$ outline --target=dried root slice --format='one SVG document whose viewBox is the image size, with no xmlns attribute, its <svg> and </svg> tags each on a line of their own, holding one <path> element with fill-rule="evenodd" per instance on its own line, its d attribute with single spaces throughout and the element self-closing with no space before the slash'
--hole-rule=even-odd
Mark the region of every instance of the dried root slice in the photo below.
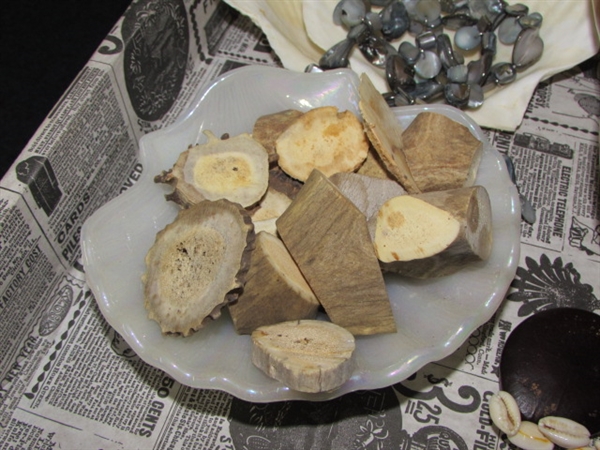
<svg viewBox="0 0 600 450">
<path fill-rule="evenodd" d="M 383 270 L 417 278 L 428 278 L 448 275 L 456 272 L 471 262 L 487 260 L 492 250 L 492 221 L 490 200 L 486 190 L 480 186 L 474 187 L 434 192 L 411 196 L 407 195 L 390 199 L 380 209 L 374 222 L 374 245 Z"/>
<path fill-rule="evenodd" d="M 258 202 L 267 189 L 269 176 L 268 157 L 267 152 L 263 146 L 246 133 L 226 139 L 219 139 L 209 131 L 205 131 L 208 142 L 190 148 L 181 154 L 173 168 L 154 178 L 156 182 L 168 183 L 174 187 L 174 192 L 166 198 L 186 207 L 204 200 L 211 200 L 226 199 L 246 207 L 250 206 Z"/>
<path fill-rule="evenodd" d="M 303 114 L 301 111 L 290 109 L 279 112 L 262 116 L 258 118 L 255 122 L 252 133 L 252 137 L 263 145 L 269 155 L 269 161 L 273 162 L 277 160 L 277 155 L 275 147 L 275 141 L 284 130 L 296 119 Z"/>
<path fill-rule="evenodd" d="M 308 319 L 316 318 L 319 306 L 319 302 L 304 278 L 281 240 L 274 236 L 265 232 L 259 232 L 256 236 L 256 245 L 253 251 L 244 289 L 236 302 L 229 305 L 229 309 L 237 334 L 249 334 L 260 326 L 269 325 L 291 320 Z"/>
<path fill-rule="evenodd" d="M 252 360 L 254 365 L 271 377 L 281 382 L 292 389 L 299 391 L 313 393 L 330 391 L 339 387 L 349 379 L 354 369 L 354 361 L 352 357 L 355 347 L 354 337 L 345 329 L 329 322 L 314 320 L 287 321 L 286 322 L 258 328 L 252 334 Z"/>
<path fill-rule="evenodd" d="M 287 208 L 291 203 L 292 200 L 284 194 L 272 188 L 268 188 L 266 193 L 259 203 L 258 207 L 251 212 L 251 216 L 255 227 L 255 232 L 265 231 L 276 236 L 277 233 L 275 221 Z"/>
<path fill-rule="evenodd" d="M 362 125 L 358 118 L 350 111 L 339 112 L 335 106 L 325 106 L 313 109 L 305 113 L 294 121 L 279 137 L 276 142 L 276 149 L 278 156 L 278 163 L 282 170 L 295 179 L 305 181 L 314 168 L 328 176 L 338 172 L 351 172 L 357 169 L 363 162 L 367 155 L 369 144 L 364 134 Z"/>
<path fill-rule="evenodd" d="M 303 183 L 291 177 L 282 170 L 279 166 L 276 165 L 269 170 L 269 188 L 276 190 L 284 194 L 288 197 L 293 200 L 303 185 Z"/>
<path fill-rule="evenodd" d="M 359 174 L 376 178 L 394 180 L 392 181 L 398 182 L 396 177 L 393 176 L 386 167 L 381 158 L 372 145 L 370 148 L 366 158 L 364 162 L 361 167 L 355 172 Z"/>
<path fill-rule="evenodd" d="M 359 105 L 363 119 L 366 133 L 387 171 L 411 194 L 421 193 L 412 175 L 403 152 L 402 128 L 393 112 L 366 74 L 362 74 L 360 78 L 359 92 L 360 98 Z"/>
<path fill-rule="evenodd" d="M 282 240 L 333 323 L 345 328 L 355 335 L 362 335 L 395 332 L 396 326 L 385 284 L 368 230 L 365 216 L 318 170 L 314 170 L 292 203 L 277 221 L 277 228 Z"/>
<path fill-rule="evenodd" d="M 467 127 L 441 114 L 430 112 L 423 112 L 418 115 L 402 134 L 404 154 L 413 177 L 420 190 L 426 192 L 473 186 L 482 155 L 482 143 L 470 131 Z"/>
<path fill-rule="evenodd" d="M 377 213 L 382 205 L 391 198 L 406 194 L 406 192 L 399 183 L 393 180 L 370 177 L 356 173 L 338 173 L 329 177 L 330 181 L 366 216 L 367 220 Z"/>
<path fill-rule="evenodd" d="M 155 242 L 146 255 L 146 272 L 143 276 L 145 303 L 149 318 L 158 322 L 163 333 L 187 336 L 202 327 L 206 322 L 219 317 L 221 308 L 236 299 L 249 266 L 250 255 L 254 239 L 253 227 L 248 213 L 237 204 L 222 199 L 214 202 L 204 201 L 180 211 L 176 219 L 157 234 Z"/>
</svg>

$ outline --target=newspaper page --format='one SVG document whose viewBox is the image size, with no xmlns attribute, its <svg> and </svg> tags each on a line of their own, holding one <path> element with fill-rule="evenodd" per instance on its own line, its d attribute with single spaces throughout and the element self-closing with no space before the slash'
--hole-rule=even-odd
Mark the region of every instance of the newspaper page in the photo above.
<svg viewBox="0 0 600 450">
<path fill-rule="evenodd" d="M 502 307 L 450 357 L 428 364 L 403 382 L 378 390 L 355 392 L 327 402 L 288 401 L 269 403 L 249 403 L 217 390 L 191 388 L 178 383 L 166 373 L 143 362 L 104 319 L 84 279 L 79 240 L 82 224 L 97 208 L 134 185 L 144 169 L 136 158 L 139 137 L 175 122 L 201 87 L 233 68 L 250 64 L 280 66 L 261 30 L 223 2 L 215 0 L 141 0 L 132 4 L 46 119 L 0 184 L 0 313 L 2 340 L 0 368 L 0 448 L 13 449 L 292 449 L 323 448 L 331 449 L 444 448 L 491 450 L 507 447 L 506 437 L 491 424 L 488 399 L 498 390 L 500 357 L 508 336 L 527 316 L 563 305 L 600 313 L 600 277 L 599 148 L 600 86 L 596 58 L 542 83 L 534 93 L 521 127 L 514 133 L 485 130 L 494 147 L 514 160 L 518 189 L 534 206 L 537 219 L 532 225 L 522 221 L 519 269 Z"/>
</svg>

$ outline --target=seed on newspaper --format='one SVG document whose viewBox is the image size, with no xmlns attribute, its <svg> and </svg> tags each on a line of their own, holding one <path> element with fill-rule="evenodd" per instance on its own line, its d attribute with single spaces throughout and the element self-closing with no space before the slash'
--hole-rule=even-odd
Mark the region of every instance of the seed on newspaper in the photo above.
<svg viewBox="0 0 600 450">
<path fill-rule="evenodd" d="M 512 395 L 505 391 L 500 391 L 491 397 L 489 403 L 489 410 L 491 419 L 496 427 L 509 436 L 514 436 L 519 430 L 521 423 L 520 411 L 515 399 Z"/>
<path fill-rule="evenodd" d="M 518 432 L 514 435 L 508 437 L 509 441 L 516 446 L 524 450 L 553 450 L 554 444 L 542 434 L 538 427 L 535 423 L 527 421 L 522 421 Z"/>
<path fill-rule="evenodd" d="M 537 424 L 542 434 L 555 444 L 564 448 L 569 449 L 587 446 L 590 442 L 590 432 L 586 427 L 574 421 L 567 418 L 552 416 L 542 418 Z"/>
</svg>

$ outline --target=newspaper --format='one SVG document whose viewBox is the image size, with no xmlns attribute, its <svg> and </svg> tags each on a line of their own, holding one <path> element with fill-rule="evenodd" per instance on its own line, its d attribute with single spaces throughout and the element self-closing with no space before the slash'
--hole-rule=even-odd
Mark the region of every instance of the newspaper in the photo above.
<svg viewBox="0 0 600 450">
<path fill-rule="evenodd" d="M 444 360 L 428 364 L 405 381 L 383 389 L 353 393 L 327 402 L 279 402 L 266 404 L 245 402 L 221 391 L 189 388 L 142 361 L 104 320 L 84 279 L 79 239 L 83 222 L 100 206 L 134 185 L 144 169 L 136 158 L 140 136 L 173 123 L 199 89 L 224 72 L 246 64 L 280 65 L 261 31 L 247 18 L 217 0 L 142 0 L 132 4 L 48 116 L 0 184 L 0 356 L 0 448 L 13 449 L 85 448 L 90 449 L 129 448 L 192 449 L 419 448 L 431 446 L 492 450 L 506 446 L 505 437 L 491 424 L 488 401 L 498 389 L 500 356 L 509 333 L 527 317 L 543 309 L 566 305 L 599 313 L 600 269 L 599 155 L 600 85 L 596 58 L 543 82 L 536 90 L 520 128 L 514 133 L 485 130 L 494 147 L 514 160 L 519 191 L 533 203 L 538 218 L 534 224 L 522 223 L 520 268 L 503 304 L 489 321 L 476 330 L 458 350 Z M 536 303 L 530 293 L 532 279 L 542 285 Z M 541 269 L 550 276 L 536 279 Z"/>
</svg>

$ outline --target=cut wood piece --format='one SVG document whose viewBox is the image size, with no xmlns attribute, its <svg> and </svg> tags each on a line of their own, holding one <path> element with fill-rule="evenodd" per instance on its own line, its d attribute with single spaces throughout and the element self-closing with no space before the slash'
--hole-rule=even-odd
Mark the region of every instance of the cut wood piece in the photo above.
<svg viewBox="0 0 600 450">
<path fill-rule="evenodd" d="M 382 205 L 391 198 L 406 194 L 406 192 L 398 182 L 394 180 L 377 178 L 367 176 L 355 173 L 338 173 L 329 177 L 330 181 L 363 213 L 368 220 L 377 213 Z"/>
<path fill-rule="evenodd" d="M 445 276 L 456 272 L 469 263 L 487 260 L 491 254 L 492 244 L 492 217 L 490 201 L 487 191 L 481 185 L 459 189 L 426 193 L 412 196 L 407 195 L 391 199 L 382 206 L 374 221 L 375 248 L 383 270 L 417 278 L 427 278 Z"/>
<path fill-rule="evenodd" d="M 473 186 L 481 159 L 483 144 L 470 131 L 467 127 L 453 120 L 442 114 L 431 112 L 421 112 L 406 129 L 402 135 L 404 153 L 414 179 L 419 188 L 424 192 L 452 189 Z"/>
<path fill-rule="evenodd" d="M 170 184 L 174 189 L 173 193 L 166 196 L 168 200 L 174 201 L 184 207 L 192 205 L 204 200 L 217 200 L 223 198 L 240 204 L 244 207 L 252 206 L 259 201 L 267 189 L 269 177 L 268 155 L 263 146 L 246 133 L 226 139 L 220 139 L 209 131 L 203 132 L 208 138 L 208 142 L 190 148 L 181 154 L 173 168 L 155 177 L 155 182 Z"/>
<path fill-rule="evenodd" d="M 268 325 L 291 320 L 308 319 L 316 318 L 320 304 L 284 245 L 279 238 L 265 232 L 259 232 L 256 236 L 256 245 L 252 253 L 250 267 L 247 274 L 244 289 L 236 302 L 229 305 L 229 309 L 236 331 L 240 334 L 249 334 L 259 326 Z"/>
<path fill-rule="evenodd" d="M 303 183 L 287 175 L 279 166 L 276 165 L 269 170 L 269 188 L 276 190 L 284 194 L 288 197 L 293 200 L 303 185 Z"/>
<path fill-rule="evenodd" d="M 356 172 L 357 173 L 375 178 L 388 179 L 398 182 L 397 177 L 394 177 L 385 166 L 377 152 L 372 145 L 371 145 L 366 158 L 364 162 L 361 166 Z"/>
<path fill-rule="evenodd" d="M 256 208 L 250 211 L 252 220 L 255 228 L 255 232 L 266 231 L 274 235 L 277 234 L 275 222 L 278 217 L 285 211 L 292 201 L 288 196 L 272 188 L 268 188 L 266 193 Z"/>
<path fill-rule="evenodd" d="M 298 391 L 314 393 L 331 391 L 339 387 L 349 379 L 354 369 L 354 359 L 355 341 L 353 335 L 343 328 L 329 322 L 314 320 L 287 321 L 286 322 L 258 328 L 252 334 L 252 360 L 254 365 L 271 377 L 276 379 L 290 388 Z"/>
<path fill-rule="evenodd" d="M 261 116 L 255 122 L 252 133 L 252 137 L 262 144 L 268 152 L 269 158 L 269 162 L 273 162 L 277 160 L 277 155 L 275 147 L 275 141 L 284 130 L 297 118 L 303 114 L 302 111 L 291 109 L 275 113 Z"/>
<path fill-rule="evenodd" d="M 362 74 L 360 78 L 359 93 L 360 97 L 359 106 L 363 118 L 365 131 L 368 137 L 388 172 L 404 187 L 407 192 L 412 194 L 421 192 L 412 175 L 403 152 L 402 127 L 391 109 L 366 74 Z"/>
<path fill-rule="evenodd" d="M 356 335 L 396 332 L 396 327 L 384 281 L 368 230 L 365 216 L 319 170 L 315 169 L 292 203 L 277 221 L 277 229 L 284 243 L 331 320 Z"/>
<path fill-rule="evenodd" d="M 313 169 L 317 169 L 327 176 L 339 172 L 351 172 L 357 169 L 363 162 L 367 155 L 369 143 L 365 135 L 360 120 L 350 111 L 339 112 L 335 106 L 323 106 L 308 111 L 294 121 L 278 138 L 276 142 L 276 149 L 278 156 L 278 163 L 282 170 L 295 179 L 305 181 Z"/>
<path fill-rule="evenodd" d="M 250 262 L 250 255 L 254 242 L 253 227 L 248 213 L 238 204 L 223 199 L 214 202 L 204 201 L 181 210 L 173 222 L 157 233 L 155 242 L 146 255 L 146 271 L 143 276 L 145 303 L 149 318 L 158 322 L 163 333 L 187 336 L 203 326 L 207 322 L 220 316 L 220 308 L 236 299 L 243 284 Z"/>
</svg>

